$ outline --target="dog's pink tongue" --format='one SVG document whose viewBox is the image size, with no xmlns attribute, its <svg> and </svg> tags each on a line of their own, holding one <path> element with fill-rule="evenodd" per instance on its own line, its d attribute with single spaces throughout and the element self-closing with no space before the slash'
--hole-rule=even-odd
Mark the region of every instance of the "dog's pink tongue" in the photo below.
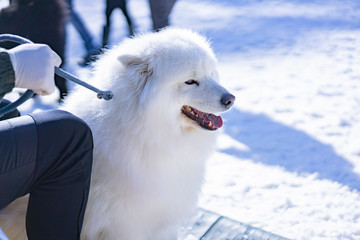
<svg viewBox="0 0 360 240">
<path fill-rule="evenodd" d="M 222 127 L 223 123 L 222 118 L 213 114 L 203 112 L 199 114 L 199 116 L 202 120 L 205 125 L 212 129 L 217 129 Z"/>
</svg>

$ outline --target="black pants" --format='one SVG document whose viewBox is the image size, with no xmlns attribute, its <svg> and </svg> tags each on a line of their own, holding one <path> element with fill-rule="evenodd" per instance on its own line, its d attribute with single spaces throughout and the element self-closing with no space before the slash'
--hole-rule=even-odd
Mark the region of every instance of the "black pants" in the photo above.
<svg viewBox="0 0 360 240">
<path fill-rule="evenodd" d="M 30 193 L 26 219 L 26 229 L 29 240 L 72 239 L 79 239 L 90 185 L 90 178 L 92 163 L 92 151 L 93 147 L 92 134 L 89 128 L 83 121 L 67 112 L 57 110 L 53 110 L 15 118 L 8 120 L 0 121 L 0 209 L 6 206 L 17 198 Z"/>
</svg>

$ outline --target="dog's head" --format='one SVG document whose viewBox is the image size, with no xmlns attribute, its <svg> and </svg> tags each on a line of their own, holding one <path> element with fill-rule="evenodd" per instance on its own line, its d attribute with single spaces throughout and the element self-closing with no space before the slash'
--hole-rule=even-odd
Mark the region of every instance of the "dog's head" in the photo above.
<svg viewBox="0 0 360 240">
<path fill-rule="evenodd" d="M 218 83 L 219 79 L 218 73 L 216 67 L 216 59 L 207 40 L 198 34 L 188 30 L 169 28 L 156 33 L 150 33 L 127 40 L 119 46 L 117 59 L 121 64 L 123 78 L 127 80 L 128 89 L 133 89 L 135 97 L 134 102 L 137 106 L 142 107 L 142 111 L 160 115 L 162 119 L 165 117 L 174 122 L 179 123 L 182 128 L 194 128 L 210 130 L 216 130 L 222 126 L 222 117 L 215 115 L 230 109 L 236 98 Z"/>
</svg>

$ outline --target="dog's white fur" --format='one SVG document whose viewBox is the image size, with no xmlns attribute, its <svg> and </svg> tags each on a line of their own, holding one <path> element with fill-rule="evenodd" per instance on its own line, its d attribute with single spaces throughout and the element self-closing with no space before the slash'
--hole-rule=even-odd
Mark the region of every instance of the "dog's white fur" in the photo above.
<svg viewBox="0 0 360 240">
<path fill-rule="evenodd" d="M 215 144 L 217 132 L 203 129 L 181 113 L 182 105 L 189 105 L 205 112 L 216 113 L 224 112 L 228 108 L 221 103 L 221 97 L 228 92 L 218 84 L 218 76 L 215 57 L 206 39 L 192 31 L 170 28 L 156 33 L 149 33 L 126 40 L 106 53 L 96 62 L 91 83 L 101 89 L 110 89 L 114 95 L 111 101 L 98 100 L 91 91 L 80 87 L 66 100 L 65 109 L 84 119 L 92 129 L 94 137 L 94 160 L 90 193 L 82 233 L 82 239 L 87 239 L 166 240 L 176 239 L 178 225 L 195 206 L 203 178 L 205 162 Z M 15 217 L 11 212 L 0 215 L 0 224 L 4 217 L 13 221 Z M 188 79 L 195 79 L 199 84 L 185 84 Z"/>
</svg>

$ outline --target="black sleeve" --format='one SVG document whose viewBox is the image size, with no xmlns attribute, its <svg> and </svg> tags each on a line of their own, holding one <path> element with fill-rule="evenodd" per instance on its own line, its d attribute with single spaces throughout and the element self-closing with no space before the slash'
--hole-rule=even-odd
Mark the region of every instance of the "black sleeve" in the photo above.
<svg viewBox="0 0 360 240">
<path fill-rule="evenodd" d="M 9 92 L 14 88 L 15 82 L 15 75 L 13 67 L 8 53 L 0 49 L 0 99 L 8 92 Z"/>
</svg>

